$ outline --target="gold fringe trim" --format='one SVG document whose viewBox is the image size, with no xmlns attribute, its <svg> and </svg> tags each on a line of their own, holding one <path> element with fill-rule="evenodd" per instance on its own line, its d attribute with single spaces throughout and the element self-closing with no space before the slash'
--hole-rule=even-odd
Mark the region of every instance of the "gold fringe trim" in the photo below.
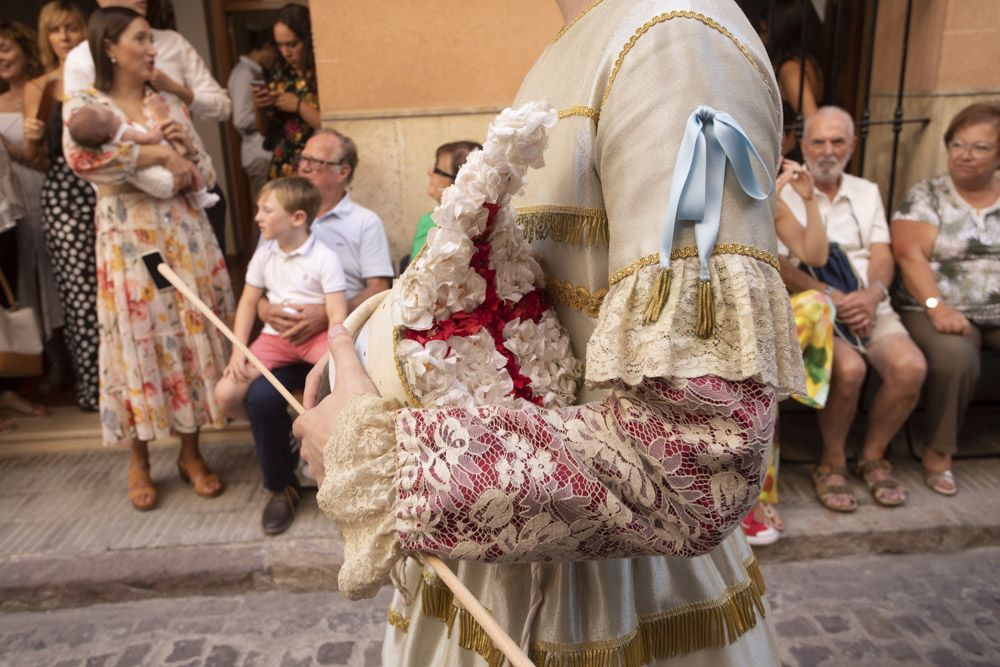
<svg viewBox="0 0 1000 667">
<path fill-rule="evenodd" d="M 702 338 L 710 338 L 715 334 L 716 323 L 714 297 L 710 280 L 699 279 L 698 283 L 697 300 L 697 334 Z"/>
<path fill-rule="evenodd" d="M 596 123 L 599 115 L 596 109 L 582 105 L 577 105 L 572 107 L 561 109 L 557 112 L 558 119 L 562 119 L 576 116 L 594 119 Z"/>
<path fill-rule="evenodd" d="M 609 247 L 609 231 L 606 211 L 599 209 L 544 205 L 521 208 L 517 209 L 516 223 L 522 227 L 525 238 L 529 243 L 536 240 L 550 240 L 577 245 Z"/>
<path fill-rule="evenodd" d="M 694 603 L 661 613 L 640 617 L 637 629 L 625 637 L 579 644 L 560 644 L 537 642 L 530 647 L 529 657 L 539 667 L 640 667 L 656 659 L 669 658 L 709 648 L 722 648 L 734 642 L 756 626 L 758 617 L 766 615 L 763 599 L 766 590 L 759 564 L 752 558 L 744 564 L 748 578 L 746 582 L 730 587 L 719 599 Z M 421 607 L 424 614 L 445 621 L 450 639 L 455 617 L 459 618 L 459 645 L 480 655 L 492 667 L 500 667 L 505 659 L 473 617 L 455 603 L 451 592 L 437 579 L 425 575 L 421 584 Z"/>
<path fill-rule="evenodd" d="M 668 269 L 662 269 L 657 276 L 653 289 L 643 315 L 643 324 L 646 325 L 653 323 L 658 319 L 668 299 L 671 284 L 672 270 Z"/>
<path fill-rule="evenodd" d="M 389 609 L 387 613 L 387 620 L 388 624 L 397 628 L 404 633 L 408 632 L 409 626 L 409 619 L 404 617 L 404 616 L 395 610 Z"/>
<path fill-rule="evenodd" d="M 562 281 L 557 278 L 546 275 L 546 289 L 552 300 L 584 313 L 593 318 L 597 318 L 604 299 L 608 292 L 608 288 L 602 288 L 593 293 L 586 287 L 575 285 L 568 281 Z"/>
<path fill-rule="evenodd" d="M 755 70 L 774 99 L 774 92 L 770 80 L 757 64 L 748 48 L 741 43 L 728 29 L 712 19 L 700 13 L 689 11 L 672 11 L 655 17 L 640 26 L 624 46 L 618 56 L 609 77 L 598 111 L 598 117 L 602 113 L 615 81 L 625 58 L 639 39 L 655 25 L 679 18 L 695 20 L 710 28 L 715 30 L 730 40 L 737 48 Z"/>
<path fill-rule="evenodd" d="M 781 270 L 777 257 L 768 252 L 750 245 L 731 243 L 725 244 L 715 244 L 711 255 L 728 254 L 736 254 L 750 257 L 757 260 L 766 262 L 776 270 Z M 654 254 L 643 257 L 611 274 L 608 285 L 613 285 L 623 280 L 637 271 L 645 267 L 652 266 L 659 263 L 659 254 Z M 688 246 L 673 250 L 670 257 L 672 261 L 698 257 L 698 252 L 696 246 Z"/>
</svg>

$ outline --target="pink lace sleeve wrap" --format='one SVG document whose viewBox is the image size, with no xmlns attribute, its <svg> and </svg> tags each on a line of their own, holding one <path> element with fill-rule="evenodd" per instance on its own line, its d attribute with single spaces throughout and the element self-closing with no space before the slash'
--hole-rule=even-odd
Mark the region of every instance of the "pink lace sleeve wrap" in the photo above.
<svg viewBox="0 0 1000 667">
<path fill-rule="evenodd" d="M 502 562 L 595 559 L 660 554 L 692 556 L 710 551 L 735 527 L 758 495 L 762 462 L 773 430 L 774 391 L 752 380 L 733 382 L 709 376 L 687 380 L 647 380 L 636 386 L 619 385 L 603 401 L 557 410 L 482 407 L 471 413 L 460 409 L 402 410 L 395 416 L 399 463 L 395 524 L 404 550 L 433 552 L 446 557 Z"/>
<path fill-rule="evenodd" d="M 655 554 L 694 556 L 711 550 L 732 531 L 759 494 L 762 465 L 774 426 L 774 390 L 753 380 L 733 381 L 708 376 L 683 380 L 648 379 L 635 386 L 620 384 L 602 401 L 562 409 L 483 407 L 471 411 L 459 408 L 386 410 L 388 406 L 375 399 L 357 399 L 346 408 L 325 455 L 328 473 L 318 498 L 321 507 L 349 534 L 340 589 L 351 598 L 374 595 L 403 551 L 426 551 L 449 557 L 500 563 L 628 557 Z M 359 479 L 355 461 L 341 460 L 334 442 L 348 436 L 364 442 L 365 455 L 380 464 L 362 467 L 367 477 Z M 353 517 L 350 508 L 364 505 L 364 511 Z"/>
</svg>

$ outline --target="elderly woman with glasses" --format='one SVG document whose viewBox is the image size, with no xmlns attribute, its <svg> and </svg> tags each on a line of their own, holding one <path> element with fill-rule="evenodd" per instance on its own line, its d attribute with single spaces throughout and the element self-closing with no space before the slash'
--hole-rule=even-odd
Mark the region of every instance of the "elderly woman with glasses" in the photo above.
<svg viewBox="0 0 1000 667">
<path fill-rule="evenodd" d="M 281 56 L 280 63 L 267 83 L 252 84 L 257 127 L 265 138 L 264 148 L 273 152 L 268 175 L 269 179 L 296 174 L 295 159 L 313 133 L 321 124 L 309 9 L 290 2 L 278 11 L 273 29 L 274 40 Z"/>
<path fill-rule="evenodd" d="M 957 434 L 979 378 L 981 348 L 1000 349 L 1000 175 L 1000 102 L 972 104 L 959 112 L 952 120 L 944 136 L 949 171 L 913 186 L 894 215 L 891 230 L 893 252 L 901 270 L 902 286 L 895 297 L 902 321 L 928 360 L 925 400 L 931 409 L 925 411 L 927 443 L 922 457 L 927 486 L 941 495 L 953 495 L 958 491 L 951 469 L 952 456 L 957 450 Z"/>
</svg>

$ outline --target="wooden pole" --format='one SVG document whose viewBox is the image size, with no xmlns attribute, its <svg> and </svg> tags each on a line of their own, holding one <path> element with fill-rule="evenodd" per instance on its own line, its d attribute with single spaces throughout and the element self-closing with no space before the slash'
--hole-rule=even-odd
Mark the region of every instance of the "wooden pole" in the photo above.
<svg viewBox="0 0 1000 667">
<path fill-rule="evenodd" d="M 419 557 L 429 566 L 433 569 L 438 576 L 452 592 L 454 596 L 475 619 L 493 641 L 495 646 L 506 656 L 512 667 L 534 667 L 534 664 L 522 650 L 500 626 L 490 614 L 441 559 L 434 555 L 423 553 Z"/>
<path fill-rule="evenodd" d="M 501 652 L 505 655 L 513 667 L 535 667 L 529 658 L 466 587 L 458 579 L 449 567 L 437 556 L 430 554 L 420 554 L 420 558 L 431 568 L 452 592 L 454 596 L 459 602 L 475 619 Z M 257 367 L 268 381 L 286 400 L 300 416 L 306 410 L 249 349 L 182 280 L 166 263 L 160 262 L 156 267 L 162 276 L 182 294 L 218 329 L 245 354 L 252 364 Z"/>
<path fill-rule="evenodd" d="M 267 380 L 285 399 L 300 416 L 306 410 L 297 399 L 291 394 L 250 350 L 229 328 L 183 281 L 167 264 L 161 262 L 156 267 L 160 274 L 165 278 L 180 292 L 220 331 L 236 346 L 245 354 L 247 358 L 262 374 Z"/>
</svg>

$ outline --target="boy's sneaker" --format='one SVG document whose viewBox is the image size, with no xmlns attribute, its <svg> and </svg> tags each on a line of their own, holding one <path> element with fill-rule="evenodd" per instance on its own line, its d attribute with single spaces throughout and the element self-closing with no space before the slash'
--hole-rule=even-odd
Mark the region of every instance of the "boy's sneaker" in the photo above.
<svg viewBox="0 0 1000 667">
<path fill-rule="evenodd" d="M 781 534 L 775 529 L 757 520 L 752 511 L 742 521 L 741 526 L 746 536 L 748 543 L 753 546 L 763 546 L 772 544 L 776 542 Z"/>
</svg>

